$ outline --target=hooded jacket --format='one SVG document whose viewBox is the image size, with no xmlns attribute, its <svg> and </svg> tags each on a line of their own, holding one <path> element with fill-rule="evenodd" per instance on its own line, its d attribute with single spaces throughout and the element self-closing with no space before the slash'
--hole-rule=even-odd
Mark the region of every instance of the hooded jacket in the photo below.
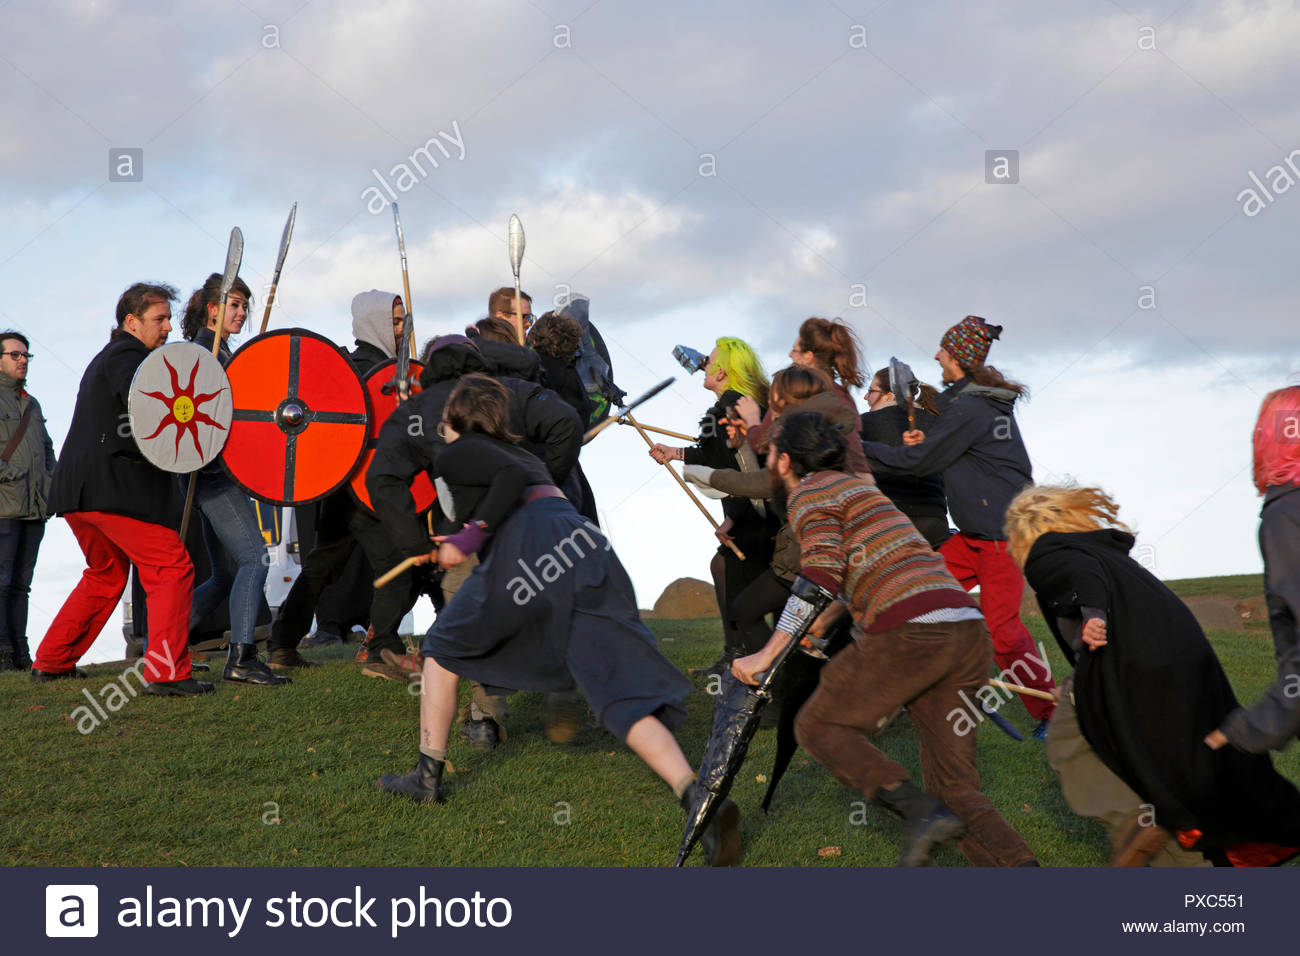
<svg viewBox="0 0 1300 956">
<path fill-rule="evenodd" d="M 1129 555 L 1134 536 L 1114 528 L 1088 532 L 1043 534 L 1028 553 L 1024 571 L 1048 625 L 1068 659 L 1075 664 L 1074 697 L 1081 732 L 1103 762 L 1155 810 L 1157 823 L 1167 829 L 1201 834 L 1194 848 L 1212 854 L 1249 858 L 1249 851 L 1232 845 L 1265 842 L 1300 848 L 1300 792 L 1274 769 L 1270 760 L 1228 747 L 1213 751 L 1201 739 L 1237 707 L 1232 687 L 1197 620 L 1179 597 Z M 1094 651 L 1075 652 L 1059 621 L 1079 617 L 1085 607 L 1105 611 L 1107 644 Z"/>
<path fill-rule="evenodd" d="M 446 402 L 462 375 L 474 373 L 492 374 L 496 371 L 469 339 L 457 335 L 429 355 L 419 381 L 423 390 L 398 407 L 381 427 L 374 459 L 367 472 L 366 483 L 377 513 L 402 553 L 409 556 L 429 552 L 428 534 L 417 518 L 409 484 L 420 471 L 427 471 L 431 478 L 438 479 L 437 455 L 445 445 L 436 433 Z M 556 393 L 538 384 L 508 377 L 497 377 L 508 393 L 511 407 L 509 430 L 523 438 L 521 445 L 542 460 L 556 485 L 562 484 L 577 461 L 583 435 L 581 419 Z"/>
<path fill-rule="evenodd" d="M 356 348 L 352 354 L 353 362 L 360 367 L 364 366 L 365 371 L 379 363 L 397 357 L 393 333 L 393 307 L 397 294 L 376 290 L 356 294 L 352 302 L 353 331 L 356 341 Z"/>
<path fill-rule="evenodd" d="M 49 514 L 99 510 L 177 529 L 181 520 L 182 501 L 175 476 L 156 468 L 142 456 L 130 432 L 127 402 L 135 372 L 151 351 L 142 342 L 125 332 L 115 331 L 108 344 L 92 359 L 81 380 L 70 427 L 52 477 L 48 503 Z"/>
<path fill-rule="evenodd" d="M 883 471 L 876 475 L 878 487 L 908 518 L 947 518 L 947 504 L 942 476 L 937 474 L 922 476 L 896 474 Z M 909 427 L 907 412 L 898 404 L 863 413 L 860 420 L 862 440 L 881 443 L 896 447 L 903 446 L 902 435 Z M 937 420 L 935 415 L 917 406 L 914 410 L 916 427 L 925 432 L 928 438 Z"/>
<path fill-rule="evenodd" d="M 30 404 L 32 412 L 25 435 L 7 462 L 0 461 L 0 519 L 42 520 L 48 517 L 46 505 L 52 475 L 56 462 L 52 442 L 46 429 L 46 421 L 39 403 L 10 376 L 0 373 L 0 450 L 7 446 L 19 426 L 22 417 Z"/>
<path fill-rule="evenodd" d="M 1004 518 L 1012 497 L 1032 482 L 1032 467 L 1014 415 L 1015 393 L 1009 390 L 976 385 L 965 377 L 942 392 L 940 417 L 920 445 L 892 447 L 881 442 L 863 441 L 863 449 L 874 473 L 922 476 L 942 473 L 951 517 L 961 533 L 982 540 L 1005 540 Z"/>
<path fill-rule="evenodd" d="M 497 377 L 509 377 L 532 382 L 539 382 L 541 377 L 539 356 L 529 349 L 518 345 L 500 342 L 477 336 L 473 340 L 481 354 L 494 369 Z"/>
</svg>

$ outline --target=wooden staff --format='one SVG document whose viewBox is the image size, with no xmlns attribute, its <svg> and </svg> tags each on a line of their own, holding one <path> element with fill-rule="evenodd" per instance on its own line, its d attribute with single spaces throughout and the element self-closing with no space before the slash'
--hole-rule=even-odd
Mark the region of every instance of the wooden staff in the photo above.
<svg viewBox="0 0 1300 956">
<path fill-rule="evenodd" d="M 214 332 L 212 351 L 214 357 L 219 357 L 228 298 L 241 264 L 244 243 L 241 230 L 235 226 L 231 232 L 225 269 L 221 286 L 217 323 Z M 188 531 L 197 482 L 197 471 L 191 472 L 179 535 L 183 546 Z"/>
<path fill-rule="evenodd" d="M 1034 697 L 1055 702 L 1057 698 L 1052 693 L 1036 689 L 1028 688 L 991 678 L 988 682 L 989 686 L 1008 691 L 1014 692 L 1026 696 Z"/>
<path fill-rule="evenodd" d="M 412 567 L 416 565 L 417 561 L 421 560 L 421 557 L 411 557 L 404 560 L 382 575 L 373 581 L 373 587 L 377 589 L 386 585 L 403 573 Z"/>
<path fill-rule="evenodd" d="M 265 306 L 264 314 L 259 334 L 264 334 L 267 330 L 270 315 L 282 269 L 285 262 L 296 217 L 297 203 L 294 201 L 284 229 L 276 263 Z"/>
<path fill-rule="evenodd" d="M 640 428 L 648 432 L 651 432 L 684 441 L 691 444 L 696 443 L 696 438 L 685 434 L 641 423 Z M 626 416 L 622 416 L 618 418 L 618 424 L 625 425 L 631 425 L 632 423 L 626 420 Z"/>
<path fill-rule="evenodd" d="M 661 463 L 696 505 L 712 526 L 716 532 L 720 528 L 718 523 L 677 472 L 666 461 Z M 649 447 L 653 448 L 654 443 L 646 432 L 630 413 L 624 415 L 645 441 Z M 737 556 L 741 561 L 746 560 L 745 556 L 733 541 L 728 540 L 726 544 Z"/>
</svg>

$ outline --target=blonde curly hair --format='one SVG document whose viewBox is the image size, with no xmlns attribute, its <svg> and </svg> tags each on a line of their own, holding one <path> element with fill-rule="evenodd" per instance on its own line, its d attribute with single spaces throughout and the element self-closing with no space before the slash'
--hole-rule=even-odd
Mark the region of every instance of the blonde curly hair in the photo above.
<svg viewBox="0 0 1300 956">
<path fill-rule="evenodd" d="M 1110 528 L 1131 531 L 1117 516 L 1119 506 L 1112 498 L 1099 488 L 1070 485 L 1048 486 L 1028 486 L 1011 501 L 1005 519 L 1005 527 L 1008 537 L 1008 551 L 1022 568 L 1030 550 L 1041 535 L 1050 532 L 1087 532 Z"/>
</svg>

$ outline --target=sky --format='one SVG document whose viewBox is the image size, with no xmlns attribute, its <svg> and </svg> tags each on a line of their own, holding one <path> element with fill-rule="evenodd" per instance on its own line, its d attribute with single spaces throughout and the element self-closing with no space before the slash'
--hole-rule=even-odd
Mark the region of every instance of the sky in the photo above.
<svg viewBox="0 0 1300 956">
<path fill-rule="evenodd" d="M 670 358 L 679 342 L 706 352 L 721 335 L 751 341 L 770 374 L 783 366 L 800 321 L 814 314 L 852 323 L 872 370 L 896 356 L 936 383 L 934 352 L 945 329 L 970 313 L 1005 327 L 988 360 L 1033 392 L 1018 413 L 1037 479 L 1101 485 L 1138 533 L 1138 557 L 1165 579 L 1258 571 L 1257 497 L 1250 481 L 1250 434 L 1263 395 L 1300 379 L 1292 256 L 1300 209 L 1299 11 L 1289 2 L 1071 0 L 979 3 L 825 0 L 649 4 L 615 0 L 459 3 L 317 0 L 152 3 L 0 0 L 0 323 L 32 338 L 31 390 L 42 402 L 57 449 L 67 431 L 82 370 L 107 340 L 117 296 L 134 280 L 164 280 L 187 294 L 223 265 L 230 227 L 240 226 L 258 321 L 286 214 L 295 200 L 300 210 L 270 324 L 310 328 L 349 348 L 351 296 L 368 288 L 401 291 L 401 273 L 388 198 L 398 197 L 406 238 L 417 340 L 458 330 L 484 314 L 489 290 L 510 282 L 506 221 L 518 213 L 528 236 L 521 278 L 539 313 L 572 291 L 589 295 L 620 386 L 634 395 L 671 374 L 678 381 L 643 410 L 641 421 L 689 433 L 712 398 Z M 645 607 L 676 577 L 708 578 L 711 529 L 630 428 L 612 427 L 583 452 L 603 520 Z M 84 565 L 65 523 L 51 521 L 34 581 L 29 637 L 34 648 Z M 115 181 L 109 160 L 138 149 L 137 181 Z M 118 629 L 109 627 L 88 660 L 119 656 Z"/>
</svg>

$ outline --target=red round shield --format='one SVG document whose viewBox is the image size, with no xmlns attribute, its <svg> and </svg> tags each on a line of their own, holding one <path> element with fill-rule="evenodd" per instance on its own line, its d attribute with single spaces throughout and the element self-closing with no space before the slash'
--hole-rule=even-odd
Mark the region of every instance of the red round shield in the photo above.
<svg viewBox="0 0 1300 956">
<path fill-rule="evenodd" d="M 394 358 L 375 366 L 365 377 L 364 384 L 372 410 L 370 429 L 365 451 L 360 464 L 350 480 L 350 487 L 359 504 L 373 514 L 374 509 L 365 481 L 367 471 L 374 458 L 380 428 L 400 403 L 394 383 L 396 363 Z M 431 508 L 436 496 L 435 488 L 427 473 L 422 471 L 412 480 L 411 489 L 417 515 Z M 423 369 L 422 363 L 413 360 L 408 364 L 412 396 L 422 390 L 418 383 L 419 376 Z"/>
<path fill-rule="evenodd" d="M 230 433 L 221 458 L 232 479 L 253 497 L 275 505 L 294 506 L 317 500 L 344 485 L 364 451 L 371 416 L 367 394 L 349 358 L 327 338 L 304 329 L 279 329 L 253 338 L 236 352 L 226 367 L 234 408 Z"/>
</svg>

